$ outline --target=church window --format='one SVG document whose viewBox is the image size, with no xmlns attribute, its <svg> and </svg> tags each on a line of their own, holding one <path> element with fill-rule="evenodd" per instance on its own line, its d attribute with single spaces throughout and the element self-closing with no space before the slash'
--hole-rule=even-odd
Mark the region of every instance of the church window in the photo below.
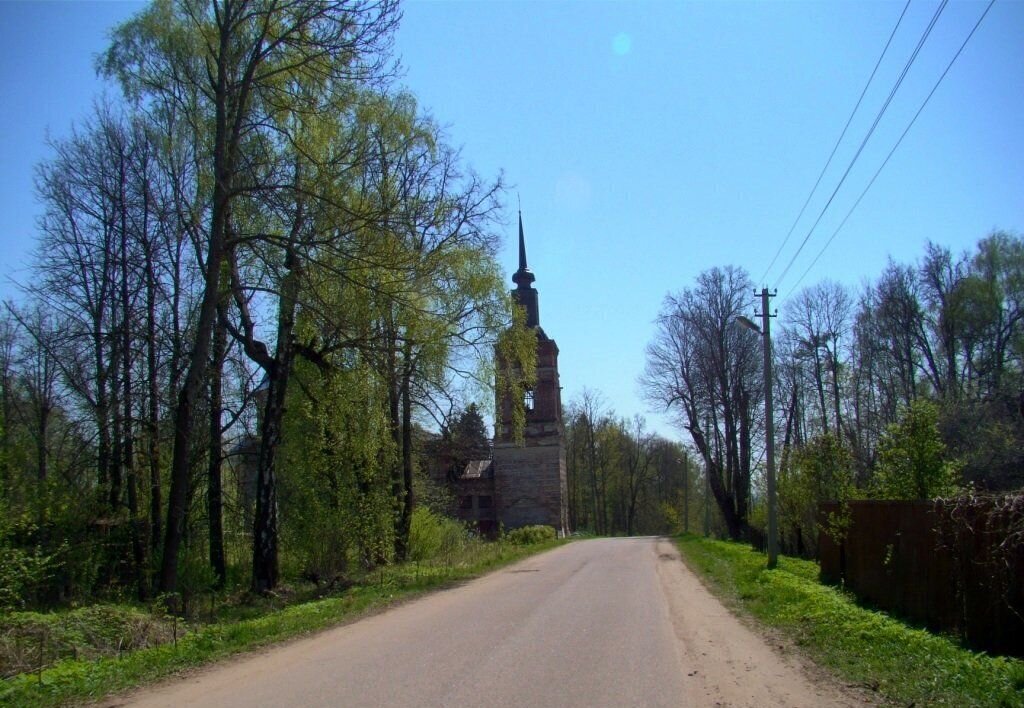
<svg viewBox="0 0 1024 708">
<path fill-rule="evenodd" d="M 533 389 L 526 389 L 524 392 L 524 406 L 526 411 L 531 412 L 535 409 L 535 395 Z"/>
</svg>

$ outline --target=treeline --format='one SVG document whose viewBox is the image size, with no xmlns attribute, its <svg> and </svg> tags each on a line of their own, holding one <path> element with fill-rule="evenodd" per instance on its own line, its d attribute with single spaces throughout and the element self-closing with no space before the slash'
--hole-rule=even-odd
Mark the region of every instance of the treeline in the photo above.
<svg viewBox="0 0 1024 708">
<path fill-rule="evenodd" d="M 606 407 L 599 391 L 585 389 L 564 411 L 569 519 L 571 529 L 603 535 L 663 534 L 698 530 L 704 527 L 706 495 L 702 468 L 688 449 L 678 442 L 668 440 L 648 430 L 642 417 L 622 418 Z M 716 511 L 710 519 L 717 526 L 718 516 Z"/>
<path fill-rule="evenodd" d="M 38 168 L 39 238 L 24 295 L 0 317 L 0 569 L 1 605 L 48 604 L 85 596 L 132 594 L 142 598 L 247 584 L 260 593 L 274 588 L 285 572 L 319 574 L 341 571 L 353 557 L 368 566 L 407 557 L 417 481 L 415 419 L 449 414 L 462 382 L 491 380 L 478 364 L 510 322 L 510 306 L 495 259 L 501 183 L 476 177 L 411 95 L 395 87 L 390 47 L 400 14 L 393 0 L 273 2 L 158 0 L 114 31 L 98 68 L 122 87 L 123 101 L 99 104 Z M 519 326 L 501 338 L 503 356 L 531 373 L 532 334 Z"/>
<path fill-rule="evenodd" d="M 784 303 L 773 327 L 775 425 L 782 534 L 796 551 L 813 547 L 817 501 L 861 497 L 913 499 L 947 495 L 969 488 L 994 492 L 1024 486 L 1024 242 L 1019 235 L 997 231 L 979 241 L 971 253 L 958 254 L 930 242 L 916 264 L 890 263 L 879 277 L 856 292 L 831 281 L 811 286 Z M 665 298 L 654 340 L 649 344 L 643 384 L 650 402 L 674 412 L 708 471 L 711 490 L 732 537 L 749 536 L 751 523 L 763 524 L 764 439 L 762 342 L 759 334 L 736 325 L 736 318 L 754 310 L 752 281 L 743 269 L 728 267 L 704 271 L 693 286 Z"/>
</svg>

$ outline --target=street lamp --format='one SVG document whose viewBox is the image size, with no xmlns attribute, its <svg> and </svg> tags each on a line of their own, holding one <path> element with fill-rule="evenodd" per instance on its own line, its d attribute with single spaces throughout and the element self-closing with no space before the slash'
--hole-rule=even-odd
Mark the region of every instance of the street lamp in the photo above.
<svg viewBox="0 0 1024 708">
<path fill-rule="evenodd" d="M 770 293 L 766 287 L 760 291 L 761 301 L 761 314 L 762 323 L 760 327 L 748 318 L 740 315 L 736 319 L 737 323 L 760 334 L 763 340 L 764 383 L 765 391 L 765 419 L 767 474 L 768 516 L 768 537 L 767 541 L 768 559 L 768 568 L 775 568 L 777 564 L 778 548 L 777 525 L 777 502 L 774 455 L 773 391 L 772 386 L 772 360 L 770 327 L 769 298 L 777 293 Z"/>
</svg>

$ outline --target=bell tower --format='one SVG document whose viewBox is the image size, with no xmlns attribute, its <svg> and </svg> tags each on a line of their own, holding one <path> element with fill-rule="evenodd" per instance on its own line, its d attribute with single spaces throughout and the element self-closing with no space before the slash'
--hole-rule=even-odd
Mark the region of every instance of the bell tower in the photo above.
<svg viewBox="0 0 1024 708">
<path fill-rule="evenodd" d="M 532 286 L 536 279 L 527 262 L 522 216 L 519 212 L 519 266 L 512 279 L 516 286 L 511 292 L 513 299 L 526 311 L 526 326 L 534 330 L 537 337 L 537 371 L 536 384 L 532 390 L 525 393 L 525 421 L 524 440 L 521 445 L 513 440 L 511 420 L 512 402 L 506 398 L 498 400 L 494 448 L 495 494 L 498 520 L 507 528 L 536 524 L 552 525 L 561 536 L 568 532 L 566 465 L 558 366 L 558 348 L 556 342 L 548 337 L 540 325 L 538 291 Z"/>
</svg>

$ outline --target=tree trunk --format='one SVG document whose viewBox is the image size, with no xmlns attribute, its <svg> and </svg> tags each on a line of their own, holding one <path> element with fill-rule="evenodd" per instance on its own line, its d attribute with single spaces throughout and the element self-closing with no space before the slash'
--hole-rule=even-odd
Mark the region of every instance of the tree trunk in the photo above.
<svg viewBox="0 0 1024 708">
<path fill-rule="evenodd" d="M 277 506 L 276 491 L 276 453 L 280 444 L 287 389 L 294 358 L 293 330 L 299 290 L 297 255 L 294 250 L 294 244 L 302 224 L 302 211 L 300 206 L 285 256 L 286 274 L 282 282 L 279 298 L 277 335 L 275 357 L 268 370 L 269 384 L 258 463 L 256 504 L 254 524 L 254 538 L 252 590 L 263 594 L 275 588 L 279 580 Z"/>
<path fill-rule="evenodd" d="M 412 432 L 410 381 L 412 376 L 411 347 L 407 342 L 404 348 L 403 368 L 401 392 L 402 424 L 402 488 L 400 503 L 400 514 L 395 544 L 397 560 L 404 561 L 408 559 L 412 516 L 414 508 Z"/>
<path fill-rule="evenodd" d="M 195 332 L 195 344 L 189 356 L 184 381 L 178 396 L 174 419 L 174 442 L 171 465 L 171 481 L 168 499 L 168 510 L 160 579 L 160 589 L 167 594 L 177 592 L 178 556 L 185 527 L 189 487 L 190 463 L 195 409 L 207 370 L 212 331 L 216 317 L 216 309 L 219 293 L 219 276 L 224 253 L 225 215 L 228 197 L 227 180 L 230 174 L 223 165 L 224 157 L 219 154 L 225 150 L 222 136 L 223 110 L 218 107 L 218 137 L 215 160 L 219 165 L 216 174 L 209 244 L 204 277 L 204 291 Z"/>
<path fill-rule="evenodd" d="M 217 324 L 213 333 L 209 404 L 210 408 L 207 501 L 209 541 L 209 561 L 215 577 L 215 585 L 217 589 L 223 588 L 226 580 L 226 564 L 224 547 L 222 487 L 221 465 L 223 460 L 222 441 L 222 376 L 227 347 L 227 339 L 226 328 L 221 324 Z M 224 304 L 217 305 L 223 313 Z"/>
<path fill-rule="evenodd" d="M 161 514 L 162 510 L 161 491 L 159 411 L 159 391 L 157 345 L 157 284 L 155 270 L 155 257 L 152 246 L 152 240 L 147 237 L 147 244 L 145 272 L 146 284 L 146 355 L 148 394 L 147 449 L 150 488 L 149 535 L 151 552 L 155 554 L 159 548 L 161 529 Z"/>
<path fill-rule="evenodd" d="M 195 331 L 195 343 L 189 356 L 187 368 L 176 406 L 174 420 L 174 442 L 171 466 L 171 482 L 168 499 L 168 514 L 161 568 L 160 589 L 167 594 L 177 592 L 178 556 L 185 528 L 189 486 L 190 462 L 195 411 L 207 370 L 212 332 L 217 315 L 217 304 L 219 300 L 221 267 L 224 258 L 228 210 L 233 188 L 237 135 L 228 135 L 233 127 L 237 132 L 239 116 L 244 112 L 244 99 L 239 99 L 238 105 L 233 106 L 235 125 L 228 127 L 229 96 L 227 60 L 231 44 L 231 28 L 221 26 L 216 70 L 215 109 L 215 128 L 213 146 L 213 183 L 210 227 L 206 261 L 204 265 L 204 289 Z"/>
</svg>

